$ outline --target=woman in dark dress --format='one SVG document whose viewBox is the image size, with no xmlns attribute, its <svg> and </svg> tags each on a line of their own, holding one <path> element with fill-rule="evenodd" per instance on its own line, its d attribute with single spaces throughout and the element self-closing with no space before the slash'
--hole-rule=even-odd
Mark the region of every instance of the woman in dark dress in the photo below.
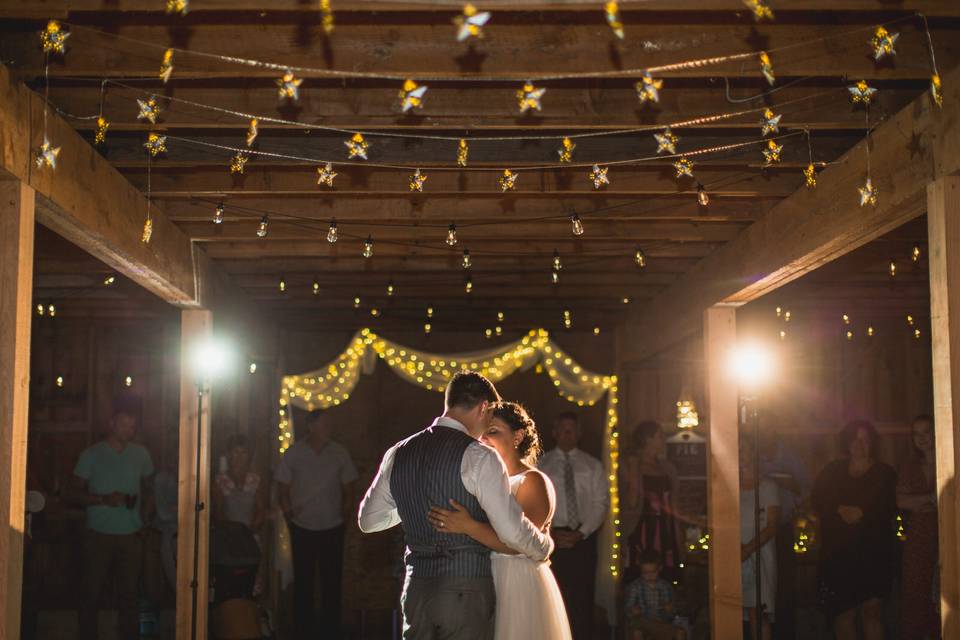
<svg viewBox="0 0 960 640">
<path fill-rule="evenodd" d="M 901 637 L 905 640 L 933 640 L 940 637 L 940 622 L 933 595 L 934 574 L 938 559 L 938 519 L 934 435 L 934 424 L 931 416 L 917 416 L 911 426 L 912 453 L 900 468 L 897 498 L 900 509 L 906 512 L 906 539 L 903 544 L 901 607 Z"/>
<path fill-rule="evenodd" d="M 876 459 L 877 433 L 873 425 L 865 421 L 854 421 L 844 427 L 840 437 L 842 458 L 828 464 L 819 474 L 813 487 L 812 504 L 820 522 L 820 540 L 819 595 L 826 614 L 832 619 L 836 640 L 855 640 L 857 636 L 857 614 L 860 614 L 864 640 L 882 640 L 884 636 L 882 601 L 890 592 L 894 568 L 896 545 L 894 526 L 897 507 L 896 498 L 897 474 L 892 468 Z"/>
</svg>

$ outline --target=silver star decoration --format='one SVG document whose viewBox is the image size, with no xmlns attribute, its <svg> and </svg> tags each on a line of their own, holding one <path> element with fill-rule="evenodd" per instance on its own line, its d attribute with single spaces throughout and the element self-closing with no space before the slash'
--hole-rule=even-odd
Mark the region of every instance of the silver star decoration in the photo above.
<svg viewBox="0 0 960 640">
<path fill-rule="evenodd" d="M 595 189 L 600 189 L 602 185 L 609 185 L 608 168 L 604 167 L 602 168 L 595 164 L 592 168 L 592 170 L 589 176 L 593 183 Z"/>
<path fill-rule="evenodd" d="M 49 141 L 45 136 L 43 143 L 37 150 L 35 158 L 36 166 L 39 168 L 48 167 L 55 170 L 57 158 L 61 148 L 51 146 Z"/>
<path fill-rule="evenodd" d="M 762 121 L 762 135 L 766 136 L 772 133 L 779 133 L 779 124 L 782 117 L 782 114 L 775 115 L 771 109 L 764 109 Z"/>
<path fill-rule="evenodd" d="M 155 124 L 160 112 L 160 108 L 156 96 L 151 96 L 148 100 L 137 99 L 139 110 L 138 119 L 148 121 L 152 124 Z"/>
<path fill-rule="evenodd" d="M 472 4 L 464 5 L 463 14 L 455 18 L 454 23 L 458 26 L 457 39 L 460 42 L 464 41 L 471 37 L 475 37 L 482 38 L 483 34 L 482 28 L 489 20 L 491 16 L 490 12 L 478 12 Z"/>
<path fill-rule="evenodd" d="M 877 89 L 870 87 L 865 80 L 860 80 L 858 83 L 852 86 L 848 87 L 853 103 L 859 103 L 870 104 L 874 96 L 877 92 Z"/>
<path fill-rule="evenodd" d="M 671 131 L 668 127 L 663 133 L 653 133 L 654 137 L 658 145 L 657 152 L 659 154 L 663 153 L 676 154 L 676 146 L 678 139 Z"/>
<path fill-rule="evenodd" d="M 358 157 L 364 160 L 367 160 L 367 150 L 369 146 L 360 133 L 356 133 L 352 138 L 353 139 L 344 142 L 349 151 L 348 159 L 352 159 Z"/>
<path fill-rule="evenodd" d="M 780 156 L 783 146 L 778 144 L 773 140 L 769 140 L 767 149 L 763 149 L 763 153 L 765 160 L 765 164 L 768 166 L 780 161 Z"/>
<path fill-rule="evenodd" d="M 427 85 L 418 86 L 413 80 L 406 80 L 403 88 L 400 94 L 402 111 L 406 113 L 414 108 L 422 108 L 423 104 L 423 97 L 428 89 Z"/>
<path fill-rule="evenodd" d="M 885 56 L 892 56 L 896 55 L 895 44 L 899 37 L 899 33 L 889 33 L 884 27 L 880 26 L 877 29 L 871 41 L 871 44 L 874 50 L 874 60 L 878 61 Z"/>
<path fill-rule="evenodd" d="M 863 187 L 858 188 L 860 196 L 860 206 L 862 207 L 868 204 L 874 207 L 877 203 L 878 195 L 878 190 L 873 186 L 870 178 L 868 177 Z"/>
<path fill-rule="evenodd" d="M 284 73 L 282 77 L 276 81 L 278 88 L 278 96 L 282 99 L 286 98 L 295 101 L 299 99 L 299 88 L 303 80 L 295 77 L 293 71 L 288 69 Z"/>
<path fill-rule="evenodd" d="M 693 162 L 687 158 L 681 158 L 674 163 L 674 167 L 676 171 L 676 177 L 680 178 L 684 176 L 693 177 Z"/>
<path fill-rule="evenodd" d="M 528 81 L 521 89 L 517 91 L 520 112 L 525 113 L 531 109 L 541 111 L 541 99 L 547 89 L 543 88 L 538 88 Z"/>
<path fill-rule="evenodd" d="M 333 169 L 332 163 L 326 163 L 326 166 L 317 168 L 318 176 L 317 184 L 323 184 L 329 187 L 333 187 L 334 178 L 338 175 Z"/>
<path fill-rule="evenodd" d="M 166 136 L 162 136 L 155 133 L 150 133 L 147 140 L 144 144 L 144 146 L 149 152 L 151 156 L 155 157 L 160 154 L 166 152 Z"/>
<path fill-rule="evenodd" d="M 640 81 L 637 82 L 635 86 L 640 102 L 643 103 L 648 101 L 653 102 L 659 102 L 659 91 L 663 85 L 663 79 L 654 79 L 649 72 L 645 72 Z"/>
</svg>

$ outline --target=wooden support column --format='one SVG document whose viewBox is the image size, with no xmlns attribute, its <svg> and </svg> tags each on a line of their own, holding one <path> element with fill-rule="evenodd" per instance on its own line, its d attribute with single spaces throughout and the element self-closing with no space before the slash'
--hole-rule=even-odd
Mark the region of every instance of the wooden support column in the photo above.
<svg viewBox="0 0 960 640">
<path fill-rule="evenodd" d="M 727 358 L 736 341 L 736 309 L 728 306 L 713 306 L 704 312 L 704 342 L 706 369 L 706 397 L 708 422 L 708 527 L 711 535 L 709 557 L 711 637 L 726 640 L 742 639 L 743 611 L 742 607 L 739 481 L 738 398 L 738 385 L 727 370 Z"/>
<path fill-rule="evenodd" d="M 25 514 L 25 502 L 32 296 L 35 194 L 32 188 L 17 180 L 0 181 L 0 510 L 2 514 L 4 531 L 0 532 L 0 567 L 4 568 L 0 587 L 0 640 L 14 640 L 20 637 L 20 622 Z"/>
<path fill-rule="evenodd" d="M 197 566 L 196 617 L 197 640 L 207 639 L 207 609 L 209 589 L 209 566 L 210 478 L 210 415 L 211 399 L 209 388 L 204 389 L 202 412 L 198 425 L 198 395 L 197 378 L 193 365 L 192 354 L 197 344 L 210 337 L 213 323 L 212 313 L 207 310 L 183 310 L 181 324 L 181 371 L 179 453 L 177 570 L 176 609 L 176 640 L 190 640 L 194 607 L 192 583 L 194 579 L 195 523 L 199 518 L 199 537 L 196 547 L 200 559 Z M 199 449 L 200 502 L 205 506 L 198 512 L 196 508 L 197 454 Z"/>
<path fill-rule="evenodd" d="M 927 186 L 932 353 L 937 480 L 939 501 L 939 541 L 941 592 L 940 597 L 944 640 L 960 640 L 960 524 L 956 473 L 960 466 L 960 350 L 960 176 L 942 177 Z"/>
</svg>

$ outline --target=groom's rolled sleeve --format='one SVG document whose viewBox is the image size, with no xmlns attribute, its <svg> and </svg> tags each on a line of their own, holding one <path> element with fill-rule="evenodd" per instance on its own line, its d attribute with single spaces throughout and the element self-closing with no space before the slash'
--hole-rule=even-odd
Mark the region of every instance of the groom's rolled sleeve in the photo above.
<svg viewBox="0 0 960 640">
<path fill-rule="evenodd" d="M 474 495 L 485 512 L 496 534 L 504 544 L 536 561 L 545 560 L 553 551 L 554 543 L 551 537 L 537 528 L 529 519 L 525 517 L 521 508 L 510 492 L 509 480 L 503 463 L 494 450 L 478 443 L 469 447 L 464 454 L 462 476 L 466 490 Z"/>
<path fill-rule="evenodd" d="M 395 501 L 390 490 L 390 479 L 396 447 L 392 447 L 385 454 L 377 474 L 365 495 L 360 505 L 358 515 L 358 526 L 364 533 L 371 533 L 391 528 L 401 522 Z"/>
</svg>

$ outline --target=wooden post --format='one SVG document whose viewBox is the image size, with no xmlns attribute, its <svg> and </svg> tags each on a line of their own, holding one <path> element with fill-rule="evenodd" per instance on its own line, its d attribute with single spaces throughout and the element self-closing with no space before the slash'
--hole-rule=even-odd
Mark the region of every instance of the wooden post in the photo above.
<svg viewBox="0 0 960 640">
<path fill-rule="evenodd" d="M 34 238 L 34 217 L 35 195 L 34 190 L 19 180 L 0 181 L 0 512 L 3 518 L 4 531 L 0 532 L 0 565 L 3 569 L 3 577 L 0 583 L 0 640 L 14 640 L 20 637 L 27 447 Z"/>
<path fill-rule="evenodd" d="M 736 309 L 728 306 L 713 306 L 704 312 L 704 342 L 706 369 L 706 399 L 708 419 L 708 525 L 711 537 L 709 554 L 710 608 L 712 637 L 725 640 L 742 640 L 743 611 L 742 606 L 739 483 L 738 400 L 738 385 L 727 370 L 726 363 L 729 351 L 734 347 L 736 340 Z"/>
<path fill-rule="evenodd" d="M 194 604 L 192 583 L 194 579 L 195 523 L 199 518 L 199 527 L 196 602 L 196 639 L 203 640 L 207 639 L 207 612 L 209 588 L 209 564 L 210 478 L 210 413 L 211 399 L 208 387 L 204 390 L 202 415 L 198 426 L 198 387 L 192 357 L 196 345 L 212 335 L 212 312 L 206 310 L 183 310 L 181 324 L 181 372 L 179 450 L 177 572 L 176 607 L 176 640 L 190 640 L 193 621 Z M 199 450 L 200 501 L 204 507 L 200 512 L 196 507 L 197 455 Z"/>
<path fill-rule="evenodd" d="M 943 638 L 947 640 L 960 639 L 960 563 L 957 556 L 960 551 L 958 493 L 956 489 L 959 451 L 960 407 L 960 177 L 952 176 L 938 179 L 927 187 L 932 354 L 937 479 L 939 502 L 939 544 L 941 583 L 940 596 Z"/>
</svg>

